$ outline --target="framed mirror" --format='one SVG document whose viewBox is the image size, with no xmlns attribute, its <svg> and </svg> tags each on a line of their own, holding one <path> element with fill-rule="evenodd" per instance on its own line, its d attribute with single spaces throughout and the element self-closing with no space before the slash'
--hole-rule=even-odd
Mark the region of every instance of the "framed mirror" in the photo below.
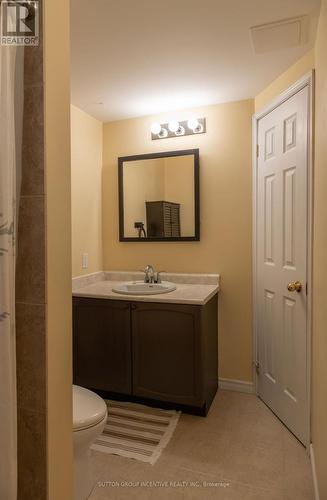
<svg viewBox="0 0 327 500">
<path fill-rule="evenodd" d="M 119 182 L 119 217 L 120 241 L 152 241 L 200 241 L 199 174 L 199 149 L 186 150 L 148 154 L 118 158 Z"/>
</svg>

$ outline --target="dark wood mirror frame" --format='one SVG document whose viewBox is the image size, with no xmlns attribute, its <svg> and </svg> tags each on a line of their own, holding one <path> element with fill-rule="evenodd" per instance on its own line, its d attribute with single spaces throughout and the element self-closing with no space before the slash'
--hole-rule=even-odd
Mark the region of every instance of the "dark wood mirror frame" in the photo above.
<svg viewBox="0 0 327 500">
<path fill-rule="evenodd" d="M 119 199 L 119 241 L 124 242 L 153 242 L 188 241 L 200 241 L 200 187 L 199 170 L 200 166 L 199 157 L 199 149 L 191 149 L 189 150 L 184 150 L 155 153 L 122 157 L 118 157 L 118 177 Z M 162 238 L 144 237 L 146 238 L 128 237 L 124 237 L 124 183 L 123 173 L 124 167 L 124 163 L 129 162 L 150 159 L 155 159 L 169 157 L 188 156 L 194 156 L 194 222 L 195 232 L 194 236 L 180 237 L 168 237 Z"/>
</svg>

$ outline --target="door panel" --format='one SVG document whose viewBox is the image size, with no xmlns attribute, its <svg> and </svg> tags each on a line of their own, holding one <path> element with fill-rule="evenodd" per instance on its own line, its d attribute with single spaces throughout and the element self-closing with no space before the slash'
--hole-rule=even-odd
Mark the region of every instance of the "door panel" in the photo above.
<svg viewBox="0 0 327 500">
<path fill-rule="evenodd" d="M 265 262 L 274 265 L 274 206 L 275 202 L 274 197 L 275 190 L 275 175 L 265 177 L 265 200 L 264 223 L 265 249 Z"/>
<path fill-rule="evenodd" d="M 308 114 L 308 90 L 306 87 L 260 120 L 258 131 L 259 154 L 257 170 L 257 284 L 258 307 L 256 313 L 260 374 L 258 380 L 259 395 L 302 442 L 306 442 L 308 405 L 307 398 L 307 333 L 306 329 L 307 303 L 306 293 L 307 271 L 307 210 L 308 140 L 307 118 Z M 300 292 L 288 290 L 288 284 L 298 281 L 303 285 Z"/>
<path fill-rule="evenodd" d="M 275 294 L 272 292 L 266 290 L 265 293 L 264 328 L 263 335 L 264 333 L 265 356 L 265 363 L 266 371 L 265 376 L 267 376 L 271 382 L 276 383 L 276 361 L 275 356 L 276 352 L 276 348 L 274 344 L 275 340 L 273 327 L 276 307 L 275 298 Z"/>
<path fill-rule="evenodd" d="M 296 229 L 295 225 L 296 213 L 296 199 L 295 195 L 296 191 L 296 168 L 294 167 L 288 169 L 283 172 L 283 186 L 284 194 L 283 201 L 284 199 L 283 208 L 283 267 L 294 270 L 296 269 L 295 258 L 295 233 Z"/>
<path fill-rule="evenodd" d="M 294 369 L 294 362 L 297 360 L 293 358 L 296 353 L 296 313 L 297 315 L 296 306 L 296 301 L 288 298 L 284 297 L 283 323 L 284 341 L 284 348 L 285 358 L 291 362 L 285 365 L 284 376 L 284 392 L 287 397 L 290 397 L 295 403 L 297 399 L 296 395 L 297 391 L 297 380 L 296 373 Z"/>
</svg>

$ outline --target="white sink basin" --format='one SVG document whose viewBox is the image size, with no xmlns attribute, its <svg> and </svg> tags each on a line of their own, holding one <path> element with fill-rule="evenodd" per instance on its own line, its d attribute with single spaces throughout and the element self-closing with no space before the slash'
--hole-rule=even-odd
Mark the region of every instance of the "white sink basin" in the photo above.
<svg viewBox="0 0 327 500">
<path fill-rule="evenodd" d="M 152 295 L 168 293 L 176 290 L 176 286 L 172 283 L 163 281 L 164 282 L 158 284 L 154 283 L 153 284 L 149 283 L 145 283 L 142 281 L 137 281 L 135 282 L 131 282 L 123 283 L 113 288 L 113 292 L 125 295 Z"/>
</svg>

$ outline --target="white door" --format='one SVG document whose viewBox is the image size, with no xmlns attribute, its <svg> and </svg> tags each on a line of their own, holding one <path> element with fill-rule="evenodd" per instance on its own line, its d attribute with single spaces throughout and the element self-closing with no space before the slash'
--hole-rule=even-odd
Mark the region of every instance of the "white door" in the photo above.
<svg viewBox="0 0 327 500">
<path fill-rule="evenodd" d="M 257 202 L 257 260 L 256 264 L 257 272 L 256 294 L 257 300 L 256 322 L 257 320 L 259 370 L 258 387 L 259 396 L 299 439 L 306 445 L 308 429 L 307 371 L 307 274 L 308 154 L 308 114 L 309 92 L 307 86 L 258 121 Z"/>
</svg>

